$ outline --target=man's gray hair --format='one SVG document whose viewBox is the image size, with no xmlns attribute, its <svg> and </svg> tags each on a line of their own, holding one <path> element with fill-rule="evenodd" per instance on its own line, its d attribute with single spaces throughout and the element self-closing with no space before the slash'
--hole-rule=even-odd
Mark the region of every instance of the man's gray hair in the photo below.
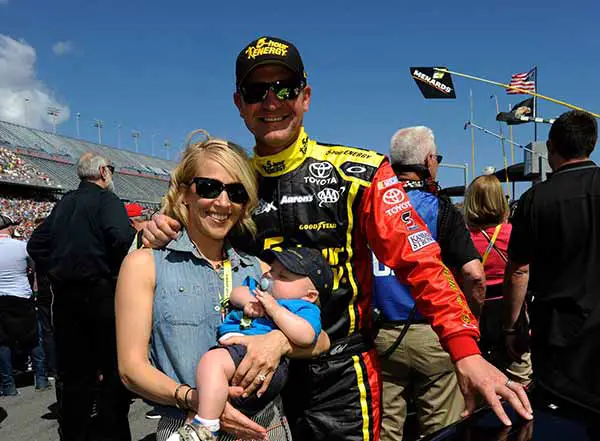
<svg viewBox="0 0 600 441">
<path fill-rule="evenodd" d="M 390 157 L 392 164 L 411 165 L 423 165 L 428 154 L 435 154 L 437 151 L 433 132 L 430 128 L 423 126 L 417 126 L 400 129 L 391 138 Z"/>
<path fill-rule="evenodd" d="M 100 168 L 101 166 L 105 166 L 109 164 L 108 160 L 104 157 L 95 152 L 89 151 L 90 152 L 83 153 L 79 159 L 77 166 L 77 173 L 78 177 L 82 180 L 87 179 L 98 179 L 101 177 Z"/>
</svg>

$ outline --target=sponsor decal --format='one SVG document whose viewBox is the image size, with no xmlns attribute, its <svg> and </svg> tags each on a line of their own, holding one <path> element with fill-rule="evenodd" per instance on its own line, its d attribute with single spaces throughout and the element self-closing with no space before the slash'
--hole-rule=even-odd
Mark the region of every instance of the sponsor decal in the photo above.
<svg viewBox="0 0 600 441">
<path fill-rule="evenodd" d="M 333 348 L 330 351 L 329 355 L 333 356 L 341 353 L 345 350 L 348 345 L 349 344 L 341 344 L 337 345 Z"/>
<path fill-rule="evenodd" d="M 366 167 L 358 165 L 354 165 L 354 166 L 347 167 L 345 171 L 348 174 L 361 174 L 366 172 L 367 171 Z"/>
<path fill-rule="evenodd" d="M 393 188 L 386 191 L 383 195 L 383 202 L 388 205 L 394 205 L 402 203 L 406 197 L 405 193 L 401 190 L 397 188 Z"/>
<path fill-rule="evenodd" d="M 341 194 L 345 191 L 345 187 L 341 187 L 339 191 L 335 189 L 329 187 L 320 191 L 317 195 L 318 199 L 320 200 L 319 207 L 321 207 L 325 204 L 332 204 L 338 202 Z"/>
<path fill-rule="evenodd" d="M 443 72 L 434 71 L 433 78 L 430 76 L 420 71 L 419 69 L 415 68 L 412 73 L 414 79 L 421 81 L 443 93 L 450 95 L 453 89 L 449 86 L 441 82 L 444 76 Z"/>
<path fill-rule="evenodd" d="M 411 202 L 407 200 L 386 210 L 385 213 L 389 216 L 393 216 L 399 213 L 409 209 L 412 207 Z"/>
<path fill-rule="evenodd" d="M 308 145 L 307 147 L 308 141 L 308 136 L 305 136 L 302 140 L 302 144 L 300 148 L 300 152 L 304 155 L 308 154 L 307 153 Z"/>
<path fill-rule="evenodd" d="M 360 158 L 364 159 L 368 159 L 372 156 L 370 153 L 357 150 L 345 149 L 347 150 L 337 149 L 330 149 L 325 153 L 326 157 L 328 155 L 341 155 Z"/>
<path fill-rule="evenodd" d="M 408 240 L 412 250 L 417 251 L 425 247 L 430 245 L 435 242 L 435 241 L 431 235 L 428 231 L 419 231 L 408 236 Z"/>
<path fill-rule="evenodd" d="M 394 176 L 378 183 L 378 189 L 382 190 L 391 186 L 399 182 L 397 176 Z"/>
<path fill-rule="evenodd" d="M 461 319 L 463 323 L 462 327 L 471 328 L 476 328 L 477 326 L 472 322 L 470 310 L 463 298 L 460 292 L 454 279 L 449 270 L 444 264 L 440 262 L 443 268 L 443 273 L 446 279 L 451 290 L 457 292 L 456 301 L 462 309 Z"/>
<path fill-rule="evenodd" d="M 372 261 L 373 275 L 376 277 L 380 277 L 395 276 L 395 272 L 390 268 L 383 264 L 379 262 L 374 253 L 372 253 Z"/>
<path fill-rule="evenodd" d="M 299 230 L 307 230 L 316 231 L 333 229 L 337 228 L 337 224 L 335 223 L 328 222 L 324 221 L 320 221 L 322 222 L 311 224 L 302 224 L 299 226 Z"/>
<path fill-rule="evenodd" d="M 415 223 L 414 219 L 412 217 L 412 212 L 410 211 L 405 211 L 400 215 L 403 222 L 406 224 L 407 230 L 411 231 L 419 228 L 419 225 Z"/>
<path fill-rule="evenodd" d="M 275 206 L 273 202 L 268 202 L 262 199 L 260 199 L 258 205 L 253 214 L 256 216 L 273 211 L 277 211 L 277 207 Z"/>
<path fill-rule="evenodd" d="M 265 37 L 262 37 L 257 41 L 255 46 L 250 46 L 246 49 L 245 53 L 248 59 L 254 59 L 259 56 L 268 55 L 277 55 L 283 57 L 287 57 L 289 45 L 279 42 L 271 40 Z"/>
<path fill-rule="evenodd" d="M 310 176 L 305 176 L 304 179 L 305 183 L 321 185 L 334 184 L 338 182 L 333 172 L 333 165 L 328 162 L 317 162 L 309 165 L 309 170 Z"/>
<path fill-rule="evenodd" d="M 265 172 L 265 173 L 270 174 L 277 173 L 283 171 L 285 168 L 285 161 L 271 162 L 273 161 L 268 160 L 266 163 L 262 164 L 262 167 Z"/>
<path fill-rule="evenodd" d="M 438 70 L 436 69 L 447 69 L 444 67 L 439 68 L 433 67 L 410 67 L 410 72 L 412 77 L 423 95 L 425 99 L 453 99 L 457 97 L 454 89 L 451 73 Z"/>
<path fill-rule="evenodd" d="M 313 201 L 315 196 L 311 195 L 292 195 L 290 196 L 284 195 L 280 201 L 280 205 L 287 204 L 304 203 L 308 203 Z"/>
</svg>

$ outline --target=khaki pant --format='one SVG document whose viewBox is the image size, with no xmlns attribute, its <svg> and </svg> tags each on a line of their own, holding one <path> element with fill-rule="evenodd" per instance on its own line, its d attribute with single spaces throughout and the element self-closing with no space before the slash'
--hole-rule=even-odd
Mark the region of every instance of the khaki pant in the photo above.
<svg viewBox="0 0 600 441">
<path fill-rule="evenodd" d="M 381 360 L 381 367 L 383 383 L 383 400 L 381 441 L 401 441 L 407 413 L 407 400 L 412 399 L 415 404 L 419 426 L 419 435 L 427 435 L 458 420 L 464 409 L 464 400 L 458 386 L 457 379 L 450 357 L 442 348 L 437 336 L 428 324 L 413 324 L 397 349 L 387 358 Z M 376 339 L 377 352 L 382 353 L 393 344 L 404 325 L 384 325 Z"/>
</svg>

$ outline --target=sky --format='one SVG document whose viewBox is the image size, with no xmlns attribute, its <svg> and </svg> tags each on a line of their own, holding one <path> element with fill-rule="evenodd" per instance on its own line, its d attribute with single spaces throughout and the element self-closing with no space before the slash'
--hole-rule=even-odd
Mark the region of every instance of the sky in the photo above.
<svg viewBox="0 0 600 441">
<path fill-rule="evenodd" d="M 313 93 L 309 112 L 305 116 L 305 128 L 318 141 L 370 148 L 387 154 L 392 133 L 406 126 L 425 125 L 434 129 L 437 146 L 446 163 L 467 165 L 472 179 L 471 133 L 463 127 L 469 116 L 469 90 L 473 90 L 474 122 L 497 133 L 495 93 L 502 111 L 526 96 L 505 94 L 504 89 L 454 76 L 457 100 L 424 100 L 409 73 L 409 66 L 446 66 L 452 70 L 507 83 L 511 75 L 538 66 L 538 92 L 600 114 L 600 100 L 597 22 L 600 12 L 599 0 L 585 0 L 569 3 L 554 0 L 517 2 L 446 1 L 410 2 L 387 1 L 351 2 L 338 0 L 270 3 L 133 0 L 76 1 L 0 0 L 0 118 L 52 131 L 48 107 L 58 108 L 57 133 L 72 136 L 76 134 L 76 114 L 80 113 L 80 136 L 93 142 L 99 139 L 94 119 L 103 120 L 102 143 L 117 146 L 120 131 L 120 147 L 133 150 L 132 130 L 140 131 L 140 152 L 151 154 L 165 156 L 164 141 L 171 141 L 171 158 L 183 144 L 187 133 L 201 127 L 213 135 L 229 139 L 249 148 L 254 144 L 232 101 L 235 57 L 248 42 L 262 35 L 278 36 L 294 43 L 301 52 Z M 480 175 L 484 166 L 504 167 L 500 141 L 479 131 L 475 135 L 475 172 Z M 439 178 L 443 187 L 463 184 L 463 170 L 442 167 Z M 534 138 L 532 124 L 514 127 L 514 141 L 526 145 Z M 538 115 L 553 118 L 568 108 L 540 100 Z M 545 141 L 548 125 L 539 125 L 538 138 Z M 516 148 L 515 161 L 522 161 L 522 151 Z"/>
</svg>

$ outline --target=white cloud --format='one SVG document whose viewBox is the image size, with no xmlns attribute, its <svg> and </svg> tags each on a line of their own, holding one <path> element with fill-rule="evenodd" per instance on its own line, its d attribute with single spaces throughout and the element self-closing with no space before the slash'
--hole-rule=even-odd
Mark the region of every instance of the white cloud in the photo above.
<svg viewBox="0 0 600 441">
<path fill-rule="evenodd" d="M 34 48 L 23 41 L 18 41 L 0 34 L 0 119 L 37 128 L 48 128 L 52 123 L 52 118 L 47 114 L 49 106 L 61 110 L 56 122 L 58 124 L 69 119 L 70 111 L 67 105 L 62 104 L 55 99 L 51 90 L 41 81 L 37 79 L 35 70 L 36 52 Z"/>
<path fill-rule="evenodd" d="M 65 41 L 59 41 L 53 44 L 52 49 L 55 55 L 60 56 L 66 55 L 72 52 L 73 48 L 73 42 L 69 40 Z"/>
</svg>

